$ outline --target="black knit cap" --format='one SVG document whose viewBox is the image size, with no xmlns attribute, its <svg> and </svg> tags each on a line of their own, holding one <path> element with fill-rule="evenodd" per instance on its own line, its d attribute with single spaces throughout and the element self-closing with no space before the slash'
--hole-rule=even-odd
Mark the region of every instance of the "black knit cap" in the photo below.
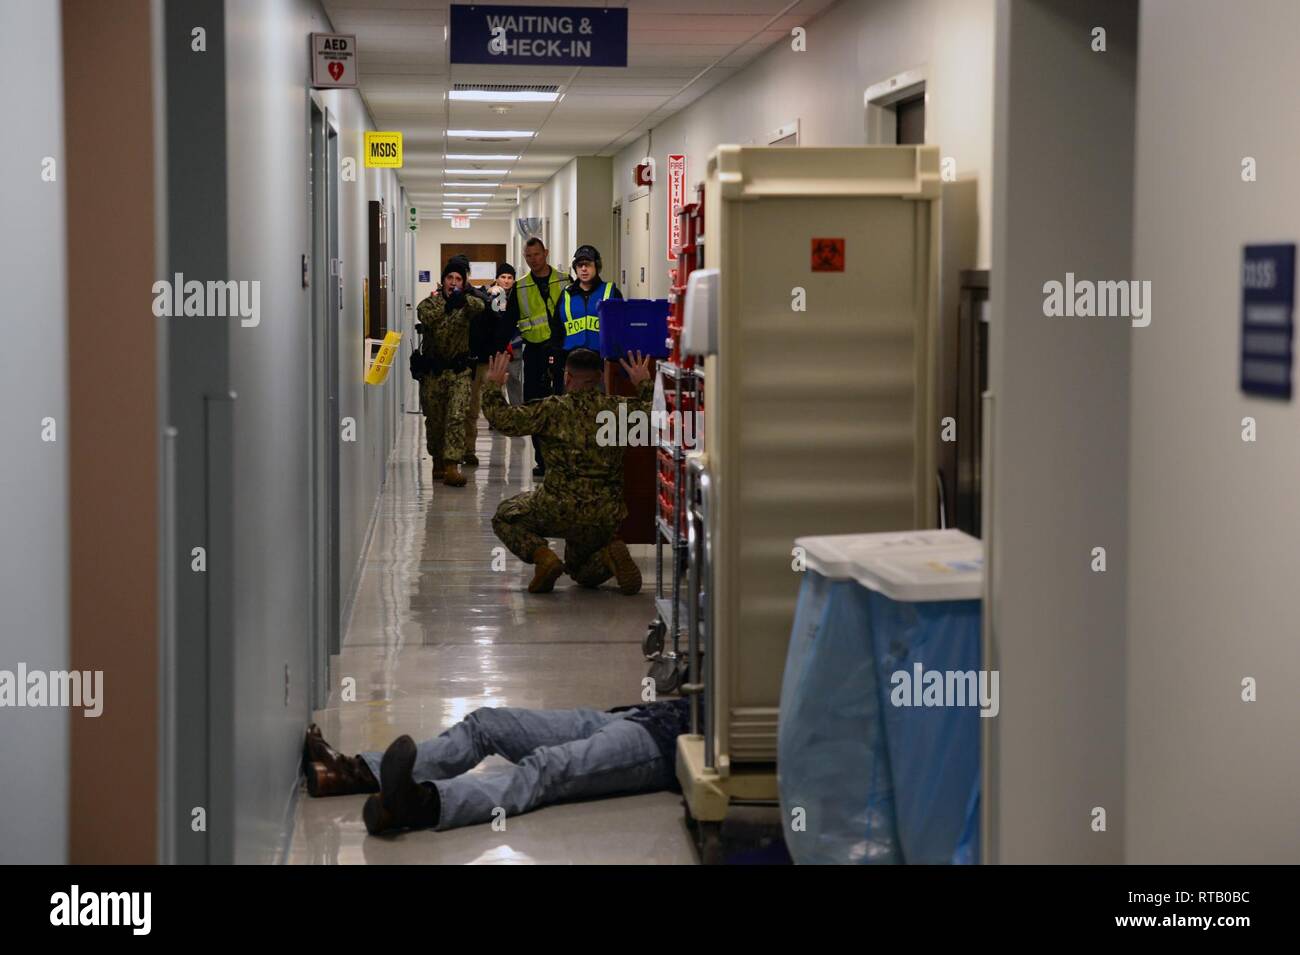
<svg viewBox="0 0 1300 955">
<path fill-rule="evenodd" d="M 441 278 L 445 279 L 448 274 L 455 273 L 460 274 L 463 281 L 467 281 L 469 272 L 468 261 L 461 256 L 453 256 L 447 263 L 442 271 Z"/>
<path fill-rule="evenodd" d="M 507 274 L 513 277 L 516 276 L 516 271 L 513 265 L 507 262 L 498 262 L 496 269 L 496 274 L 499 278 L 500 275 Z"/>
</svg>

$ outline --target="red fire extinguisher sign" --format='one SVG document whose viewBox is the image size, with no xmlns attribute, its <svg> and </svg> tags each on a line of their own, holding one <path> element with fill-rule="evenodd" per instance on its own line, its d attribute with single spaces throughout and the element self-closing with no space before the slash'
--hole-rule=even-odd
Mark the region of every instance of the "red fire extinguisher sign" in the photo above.
<svg viewBox="0 0 1300 955">
<path fill-rule="evenodd" d="M 677 260 L 682 241 L 681 227 L 678 212 L 685 200 L 686 159 L 685 155 L 669 155 L 667 158 L 668 166 L 667 215 L 667 260 L 673 263 Z"/>
</svg>

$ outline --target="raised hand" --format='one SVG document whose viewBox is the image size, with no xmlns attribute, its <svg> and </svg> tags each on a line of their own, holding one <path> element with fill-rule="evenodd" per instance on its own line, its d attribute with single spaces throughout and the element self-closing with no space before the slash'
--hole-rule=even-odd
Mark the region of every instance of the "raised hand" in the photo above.
<svg viewBox="0 0 1300 955">
<path fill-rule="evenodd" d="M 620 359 L 620 363 L 634 386 L 650 379 L 651 375 L 650 367 L 651 357 L 647 355 L 643 356 L 639 351 L 628 353 L 628 360 Z"/>
<path fill-rule="evenodd" d="M 498 386 L 504 385 L 507 381 L 510 357 L 506 352 L 499 352 L 492 356 L 488 363 L 488 368 L 485 376 L 486 380 Z"/>
</svg>

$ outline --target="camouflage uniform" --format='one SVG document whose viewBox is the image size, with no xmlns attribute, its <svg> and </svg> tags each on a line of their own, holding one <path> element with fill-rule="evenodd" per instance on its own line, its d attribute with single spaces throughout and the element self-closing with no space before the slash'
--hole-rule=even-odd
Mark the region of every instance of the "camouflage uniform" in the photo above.
<svg viewBox="0 0 1300 955">
<path fill-rule="evenodd" d="M 488 383 L 482 399 L 483 412 L 494 428 L 509 436 L 538 435 L 547 467 L 542 487 L 502 501 L 493 518 L 493 529 L 500 540 L 525 563 L 533 563 L 533 554 L 553 536 L 565 539 L 564 562 L 567 573 L 582 586 L 595 587 L 613 576 L 603 552 L 627 514 L 623 491 L 623 447 L 598 445 L 599 413 L 607 410 L 617 416 L 619 403 L 626 402 L 628 416 L 637 410 L 650 414 L 654 383 L 648 380 L 640 385 L 636 399 L 612 397 L 595 390 L 568 393 L 519 406 L 507 406 L 500 387 Z"/>
<path fill-rule="evenodd" d="M 422 332 L 421 354 L 434 356 L 445 365 L 464 364 L 463 369 L 449 368 L 426 375 L 420 380 L 420 407 L 425 417 L 427 450 L 435 461 L 460 462 L 465 454 L 466 423 L 474 371 L 469 348 L 469 329 L 472 318 L 484 309 L 483 301 L 472 295 L 465 295 L 465 305 L 448 314 L 445 307 L 446 299 L 436 292 L 420 302 L 417 309 L 419 328 Z"/>
</svg>

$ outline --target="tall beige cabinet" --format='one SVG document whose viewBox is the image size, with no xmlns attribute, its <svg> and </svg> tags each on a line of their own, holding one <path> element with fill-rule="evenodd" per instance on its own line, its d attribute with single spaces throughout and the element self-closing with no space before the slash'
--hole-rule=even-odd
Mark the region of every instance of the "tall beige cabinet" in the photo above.
<svg viewBox="0 0 1300 955">
<path fill-rule="evenodd" d="M 718 821 L 734 800 L 774 798 L 778 705 L 786 652 L 801 576 L 793 541 L 800 536 L 934 527 L 936 519 L 936 434 L 935 360 L 940 179 L 938 146 L 820 148 L 723 146 L 707 162 L 705 262 L 717 271 L 715 349 L 705 360 L 705 450 L 694 465 L 696 489 L 708 488 L 696 508 L 701 545 L 692 548 L 699 613 L 696 634 L 704 648 L 702 732 L 679 739 L 678 772 L 693 817 Z"/>
</svg>

